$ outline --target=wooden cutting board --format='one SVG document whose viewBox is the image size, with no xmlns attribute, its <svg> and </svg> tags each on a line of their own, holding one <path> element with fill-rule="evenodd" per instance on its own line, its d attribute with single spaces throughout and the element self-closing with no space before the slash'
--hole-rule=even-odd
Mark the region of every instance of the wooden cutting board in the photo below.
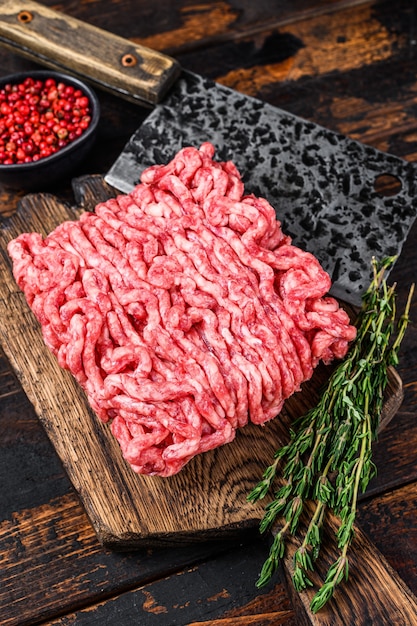
<svg viewBox="0 0 417 626">
<path fill-rule="evenodd" d="M 83 392 L 68 372 L 62 370 L 44 345 L 39 326 L 11 274 L 11 264 L 6 249 L 7 243 L 22 232 L 37 231 L 45 235 L 66 219 L 72 219 L 115 193 L 99 176 L 74 180 L 75 208 L 65 204 L 49 194 L 29 195 L 23 198 L 16 214 L 0 222 L 0 343 L 59 456 L 85 508 L 100 542 L 107 547 L 123 549 L 136 547 L 169 545 L 235 536 L 246 529 L 258 527 L 265 503 L 249 504 L 245 498 L 272 459 L 273 452 L 287 440 L 289 422 L 309 409 L 329 374 L 329 368 L 319 367 L 312 380 L 287 402 L 282 415 L 265 426 L 248 426 L 240 430 L 232 443 L 194 458 L 178 475 L 169 478 L 147 477 L 135 474 L 123 459 L 120 450 L 107 425 L 102 424 L 90 410 Z M 399 612 L 404 624 L 415 623 L 408 618 L 417 616 L 417 605 L 412 595 L 384 558 L 358 529 L 357 540 L 352 548 L 352 560 L 367 579 L 366 594 L 359 594 L 359 604 L 352 604 L 350 595 L 341 590 L 339 597 L 347 621 L 335 621 L 334 614 L 326 618 L 327 610 L 314 617 L 308 610 L 309 593 L 301 595 L 299 623 L 336 624 L 340 623 L 353 624 L 358 611 L 366 601 L 367 611 Z M 402 400 L 402 387 L 400 378 L 392 370 L 383 417 L 385 422 L 395 415 Z M 291 570 L 291 547 L 285 563 L 288 576 Z M 334 556 L 330 545 L 327 550 L 329 560 Z"/>
</svg>

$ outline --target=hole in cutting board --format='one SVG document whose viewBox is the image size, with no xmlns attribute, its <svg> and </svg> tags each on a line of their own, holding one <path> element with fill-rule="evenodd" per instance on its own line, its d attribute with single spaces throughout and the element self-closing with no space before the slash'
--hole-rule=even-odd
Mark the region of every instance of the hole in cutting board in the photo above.
<svg viewBox="0 0 417 626">
<path fill-rule="evenodd" d="M 395 176 L 391 174 L 381 174 L 376 177 L 374 183 L 374 188 L 376 192 L 380 195 L 384 197 L 388 197 L 396 195 L 401 191 L 402 187 L 402 183 L 400 179 Z"/>
</svg>

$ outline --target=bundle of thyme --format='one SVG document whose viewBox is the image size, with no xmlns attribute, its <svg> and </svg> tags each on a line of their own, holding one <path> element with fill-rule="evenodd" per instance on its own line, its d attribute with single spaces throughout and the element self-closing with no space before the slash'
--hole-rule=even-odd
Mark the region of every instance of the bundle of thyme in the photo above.
<svg viewBox="0 0 417 626">
<path fill-rule="evenodd" d="M 305 510 L 307 501 L 312 501 L 314 506 L 306 531 L 294 556 L 293 584 L 297 591 L 301 591 L 313 585 L 308 573 L 314 571 L 314 565 L 319 555 L 322 539 L 322 528 L 326 513 L 330 508 L 338 519 L 337 543 L 340 554 L 328 570 L 324 583 L 315 594 L 311 602 L 311 609 L 314 613 L 321 609 L 332 596 L 337 585 L 348 576 L 348 549 L 353 539 L 358 496 L 365 491 L 376 470 L 372 457 L 372 445 L 377 436 L 389 367 L 398 365 L 398 352 L 409 321 L 409 312 L 414 285 L 410 289 L 404 312 L 397 321 L 395 286 L 388 287 L 383 273 L 392 265 L 396 257 L 389 257 L 380 263 L 372 261 L 373 279 L 363 298 L 362 307 L 356 322 L 357 336 L 347 356 L 334 370 L 316 406 L 293 424 L 289 443 L 276 451 L 273 462 L 265 471 L 261 480 L 247 497 L 253 502 L 263 498 L 272 490 L 279 467 L 283 466 L 281 474 L 281 485 L 265 508 L 259 529 L 263 533 L 273 527 L 279 515 L 283 518 L 282 526 L 276 534 L 256 585 L 260 587 L 268 583 L 285 553 L 287 535 L 297 535 L 301 513 Z"/>
</svg>

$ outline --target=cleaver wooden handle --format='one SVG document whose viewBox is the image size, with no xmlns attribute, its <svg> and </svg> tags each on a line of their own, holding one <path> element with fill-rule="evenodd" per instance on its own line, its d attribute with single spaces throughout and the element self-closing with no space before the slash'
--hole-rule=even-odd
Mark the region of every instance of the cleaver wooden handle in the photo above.
<svg viewBox="0 0 417 626">
<path fill-rule="evenodd" d="M 0 44 L 16 52 L 52 69 L 66 72 L 126 99 L 152 105 L 160 101 L 178 76 L 180 72 L 180 66 L 174 59 L 111 33 L 29 0 L 3 0 L 0 4 Z"/>
</svg>

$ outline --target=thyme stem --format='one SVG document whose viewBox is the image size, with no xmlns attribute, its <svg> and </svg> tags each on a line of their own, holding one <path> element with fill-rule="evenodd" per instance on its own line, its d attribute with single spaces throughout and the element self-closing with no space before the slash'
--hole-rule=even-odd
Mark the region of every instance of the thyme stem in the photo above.
<svg viewBox="0 0 417 626">
<path fill-rule="evenodd" d="M 362 307 L 356 322 L 357 336 L 344 360 L 335 368 L 316 406 L 295 422 L 289 443 L 275 452 L 274 461 L 265 471 L 261 480 L 248 495 L 248 500 L 255 501 L 265 497 L 273 487 L 281 463 L 284 481 L 265 508 L 265 513 L 260 525 L 261 532 L 271 528 L 280 514 L 284 520 L 281 528 L 276 534 L 256 585 L 262 586 L 269 582 L 285 553 L 287 534 L 295 535 L 298 530 L 299 520 L 308 499 L 316 502 L 299 548 L 295 551 L 293 582 L 298 592 L 314 585 L 306 572 L 313 571 L 320 551 L 322 536 L 322 527 L 326 512 L 331 509 L 339 520 L 337 535 L 339 556 L 328 570 L 324 582 L 311 600 L 311 609 L 314 613 L 321 609 L 332 596 L 337 585 L 348 576 L 348 549 L 354 537 L 354 529 L 359 495 L 365 491 L 376 470 L 372 457 L 372 445 L 377 436 L 383 404 L 383 396 L 388 379 L 388 367 L 398 365 L 398 354 L 408 323 L 414 284 L 410 289 L 404 311 L 396 324 L 396 286 L 387 287 L 384 275 L 396 258 L 390 257 L 380 263 L 372 259 L 373 280 L 363 297 Z"/>
</svg>

